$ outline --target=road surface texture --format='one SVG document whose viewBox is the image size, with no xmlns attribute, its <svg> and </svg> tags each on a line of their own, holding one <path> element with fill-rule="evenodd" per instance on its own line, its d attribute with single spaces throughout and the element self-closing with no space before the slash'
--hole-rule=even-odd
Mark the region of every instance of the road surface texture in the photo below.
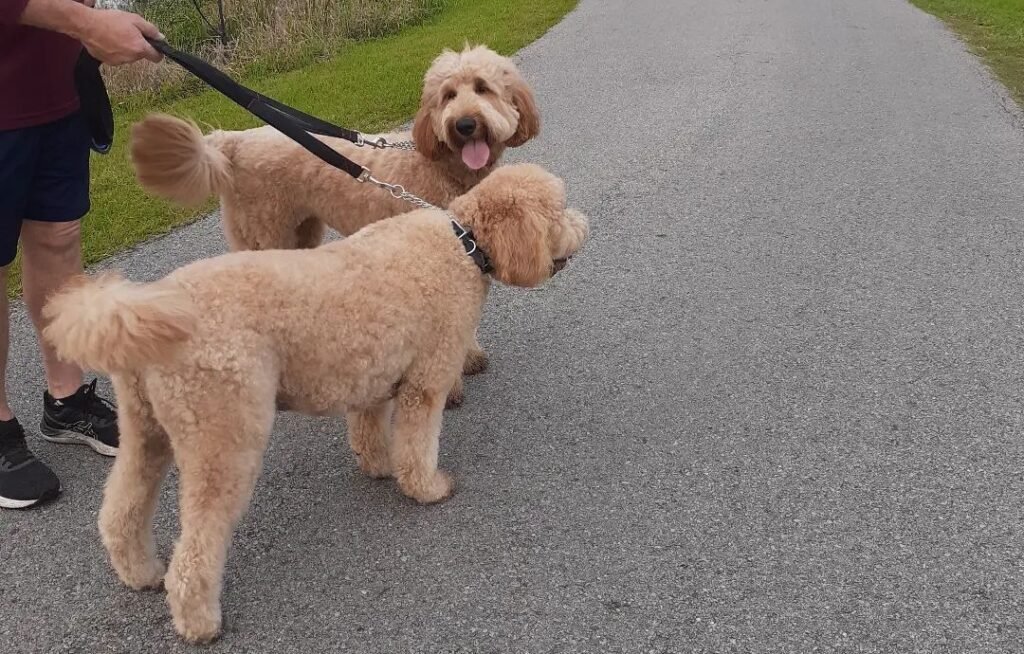
<svg viewBox="0 0 1024 654">
<path fill-rule="evenodd" d="M 226 573 L 224 637 L 208 652 L 794 652 L 1024 652 L 1022 378 L 1024 374 L 1024 135 L 1020 115 L 982 67 L 939 22 L 899 0 L 586 1 L 519 58 L 544 110 L 544 135 L 512 157 L 540 163 L 565 177 L 573 203 L 589 213 L 594 233 L 584 253 L 542 290 L 495 289 L 481 331 L 493 368 L 469 384 L 466 406 L 446 415 L 441 463 L 458 477 L 458 493 L 445 504 L 424 508 L 358 473 L 338 419 L 280 416 L 252 507 L 237 532 Z M 81 448 L 51 445 L 32 441 L 67 487 L 61 501 L 34 512 L 0 514 L 0 648 L 5 652 L 181 652 L 161 593 L 135 593 L 117 583 L 100 546 L 95 521 L 108 462 Z M 210 218 L 113 261 L 136 278 L 155 278 L 179 264 L 223 250 L 217 222 Z M 38 420 L 40 371 L 23 310 L 16 310 L 11 372 L 15 405 L 27 424 Z M 177 527 L 172 479 L 157 518 L 161 552 L 168 554 Z"/>
</svg>

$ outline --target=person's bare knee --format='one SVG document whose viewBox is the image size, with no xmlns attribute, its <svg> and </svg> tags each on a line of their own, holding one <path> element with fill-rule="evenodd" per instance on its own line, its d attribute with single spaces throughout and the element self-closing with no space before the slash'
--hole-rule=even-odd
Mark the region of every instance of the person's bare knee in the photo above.
<svg viewBox="0 0 1024 654">
<path fill-rule="evenodd" d="M 22 227 L 21 239 L 23 262 L 23 273 L 26 301 L 30 305 L 30 309 L 40 309 L 49 295 L 82 271 L 82 262 L 79 221 L 59 222 L 50 222 L 25 220 Z"/>
<path fill-rule="evenodd" d="M 21 241 L 25 265 L 30 266 L 33 260 L 46 259 L 48 264 L 55 260 L 67 263 L 67 269 L 81 268 L 81 241 L 80 221 L 54 222 L 27 220 L 22 224 Z M 65 267 L 59 265 L 57 269 Z"/>
<path fill-rule="evenodd" d="M 60 360 L 51 346 L 41 336 L 41 330 L 46 326 L 41 312 L 49 297 L 74 277 L 82 272 L 82 259 L 80 241 L 80 221 L 54 222 L 27 220 L 22 223 L 21 235 L 24 299 L 40 339 L 48 388 L 53 397 L 65 397 L 75 392 L 81 383 L 82 372 L 79 367 Z"/>
</svg>

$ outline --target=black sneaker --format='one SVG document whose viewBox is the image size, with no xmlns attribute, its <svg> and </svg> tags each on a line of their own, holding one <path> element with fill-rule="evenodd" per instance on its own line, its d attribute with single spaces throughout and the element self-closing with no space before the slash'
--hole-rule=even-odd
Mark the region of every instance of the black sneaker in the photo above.
<svg viewBox="0 0 1024 654">
<path fill-rule="evenodd" d="M 7 421 L 0 421 L 0 508 L 13 509 L 23 509 L 56 497 L 61 491 L 61 486 L 58 478 L 46 465 L 34 456 L 27 446 L 23 429 L 15 417 Z"/>
<path fill-rule="evenodd" d="M 42 435 L 46 440 L 57 443 L 76 443 L 85 444 L 102 455 L 113 457 L 118 453 L 119 437 L 116 409 L 114 405 L 96 393 L 96 379 L 84 385 L 74 394 L 66 398 L 56 399 L 48 392 L 44 392 L 44 412 L 40 428 Z"/>
</svg>

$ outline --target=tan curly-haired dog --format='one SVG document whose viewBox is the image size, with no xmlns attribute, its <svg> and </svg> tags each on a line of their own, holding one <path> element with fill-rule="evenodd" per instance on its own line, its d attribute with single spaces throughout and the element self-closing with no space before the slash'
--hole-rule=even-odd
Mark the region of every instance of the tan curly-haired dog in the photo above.
<svg viewBox="0 0 1024 654">
<path fill-rule="evenodd" d="M 362 471 L 374 477 L 393 476 L 402 492 L 422 503 L 437 502 L 452 493 L 452 479 L 436 467 L 445 394 L 461 373 L 462 360 L 472 341 L 489 283 L 442 210 L 419 210 L 369 226 L 346 239 L 311 250 L 232 253 L 190 264 L 151 284 L 136 284 L 108 274 L 58 292 L 45 307 L 46 336 L 63 358 L 111 375 L 119 406 L 121 447 L 107 485 L 99 522 L 102 538 L 119 577 L 133 589 L 159 585 L 165 569 L 156 557 L 152 523 L 159 487 L 172 458 L 180 471 L 180 536 L 164 580 L 175 627 L 189 641 L 213 639 L 221 626 L 220 595 L 224 562 L 233 530 L 249 501 L 278 407 L 316 415 L 346 415 L 350 442 Z M 452 201 L 450 209 L 490 258 L 495 280 L 528 288 L 543 283 L 581 247 L 589 229 L 584 215 L 566 208 L 563 182 L 535 165 L 521 164 L 498 169 L 468 193 Z"/>
<path fill-rule="evenodd" d="M 369 223 L 408 211 L 409 205 L 376 187 L 355 181 L 349 175 L 324 163 L 270 126 L 242 131 L 216 131 L 204 136 L 194 123 L 158 113 L 146 118 L 132 127 L 131 154 L 139 183 L 150 192 L 182 204 L 195 205 L 215 194 L 220 196 L 223 231 L 232 250 L 311 248 L 321 244 L 326 224 L 346 237 Z M 539 134 L 540 118 L 532 91 L 512 61 L 483 46 L 467 47 L 461 52 L 444 51 L 426 71 L 420 107 L 411 132 L 386 135 L 389 143 L 415 139 L 416 151 L 360 147 L 341 139 L 320 137 L 333 148 L 372 171 L 375 177 L 400 186 L 437 206 L 444 207 L 489 174 L 507 146 L 516 148 Z M 465 363 L 466 374 L 484 371 L 488 359 L 475 340 Z M 461 399 L 455 391 L 451 402 L 456 405 Z"/>
</svg>

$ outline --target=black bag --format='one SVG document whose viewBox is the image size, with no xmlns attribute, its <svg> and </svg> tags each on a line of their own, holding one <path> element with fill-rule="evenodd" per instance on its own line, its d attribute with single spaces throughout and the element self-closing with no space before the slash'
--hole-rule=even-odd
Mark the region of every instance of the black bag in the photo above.
<svg viewBox="0 0 1024 654">
<path fill-rule="evenodd" d="M 93 150 L 100 154 L 106 154 L 112 146 L 114 135 L 114 123 L 111 104 L 99 67 L 101 63 L 83 48 L 75 69 L 75 82 L 80 102 L 81 110 L 90 131 Z"/>
</svg>

